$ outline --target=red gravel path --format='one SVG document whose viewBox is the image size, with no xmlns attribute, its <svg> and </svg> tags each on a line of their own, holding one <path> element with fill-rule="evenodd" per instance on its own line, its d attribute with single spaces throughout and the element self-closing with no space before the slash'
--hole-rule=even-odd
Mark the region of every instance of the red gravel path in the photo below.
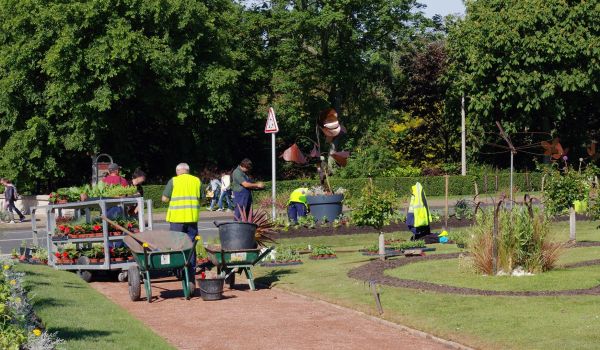
<svg viewBox="0 0 600 350">
<path fill-rule="evenodd" d="M 225 287 L 225 299 L 218 301 L 204 301 L 197 296 L 188 301 L 183 298 L 180 282 L 153 284 L 153 302 L 149 304 L 145 301 L 130 302 L 126 283 L 110 282 L 93 282 L 92 286 L 113 301 L 127 310 L 179 349 L 347 349 L 448 349 L 448 345 L 370 319 L 352 311 L 338 308 L 329 304 L 304 298 L 273 289 L 263 289 L 254 292 L 247 290 L 230 290 Z"/>
</svg>

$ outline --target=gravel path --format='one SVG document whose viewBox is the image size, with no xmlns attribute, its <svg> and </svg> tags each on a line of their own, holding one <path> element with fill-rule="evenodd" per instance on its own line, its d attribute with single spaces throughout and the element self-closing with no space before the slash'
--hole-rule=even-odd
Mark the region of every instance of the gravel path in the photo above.
<svg viewBox="0 0 600 350">
<path fill-rule="evenodd" d="M 225 287 L 225 300 L 207 302 L 197 296 L 188 301 L 183 298 L 180 282 L 153 283 L 153 302 L 149 304 L 145 301 L 130 302 L 126 283 L 110 282 L 91 282 L 91 286 L 125 309 L 179 349 L 358 349 L 448 349 L 450 346 L 429 337 L 391 325 L 376 321 L 356 312 L 325 303 L 294 295 L 275 289 L 263 289 L 254 292 L 247 290 L 230 290 Z"/>
</svg>

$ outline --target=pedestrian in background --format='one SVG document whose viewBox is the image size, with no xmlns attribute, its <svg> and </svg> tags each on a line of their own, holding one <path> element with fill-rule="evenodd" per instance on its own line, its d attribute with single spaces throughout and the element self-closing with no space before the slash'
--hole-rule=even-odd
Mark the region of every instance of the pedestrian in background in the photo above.
<svg viewBox="0 0 600 350">
<path fill-rule="evenodd" d="M 223 172 L 221 178 L 220 194 L 218 203 L 219 211 L 224 210 L 223 205 L 224 198 L 227 206 L 226 211 L 231 213 L 233 205 L 231 197 L 232 195 L 231 184 L 231 177 L 228 172 Z"/>
<path fill-rule="evenodd" d="M 5 195 L 5 206 L 9 213 L 10 220 L 9 223 L 13 224 L 15 223 L 14 216 L 15 212 L 19 217 L 19 222 L 24 222 L 25 216 L 18 209 L 15 205 L 15 201 L 18 199 L 18 193 L 16 188 L 10 179 L 2 178 L 0 181 L 5 188 L 4 197 Z"/>
<path fill-rule="evenodd" d="M 207 210 L 211 211 L 215 210 L 215 206 L 217 203 L 219 199 L 220 195 L 221 183 L 220 179 L 218 179 L 216 173 L 212 173 L 211 180 L 209 185 L 213 195 L 211 200 L 210 205 L 207 209 Z"/>
</svg>

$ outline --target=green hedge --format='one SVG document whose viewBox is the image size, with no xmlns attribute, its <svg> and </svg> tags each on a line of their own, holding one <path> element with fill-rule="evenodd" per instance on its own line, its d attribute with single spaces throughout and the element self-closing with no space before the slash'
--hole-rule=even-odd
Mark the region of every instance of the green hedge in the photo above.
<svg viewBox="0 0 600 350">
<path fill-rule="evenodd" d="M 475 183 L 477 183 L 479 193 L 495 193 L 499 191 L 509 191 L 510 175 L 501 172 L 498 176 L 498 185 L 496 190 L 496 175 L 478 176 L 449 176 L 449 196 L 462 195 L 473 196 L 475 192 Z M 373 178 L 374 185 L 382 190 L 392 191 L 399 196 L 408 196 L 412 185 L 418 181 L 423 185 L 428 196 L 444 196 L 445 188 L 445 176 L 423 176 L 421 177 L 384 178 Z M 514 173 L 514 188 L 520 191 L 540 191 L 542 173 Z M 365 178 L 349 179 L 334 178 L 330 179 L 333 189 L 340 187 L 345 188 L 350 196 L 358 194 L 369 180 Z M 311 187 L 319 184 L 317 180 L 286 180 L 277 182 L 277 192 L 285 197 L 295 189 L 304 185 Z M 164 185 L 144 185 L 145 198 L 152 199 L 155 207 L 167 206 L 160 201 Z M 262 199 L 270 196 L 270 182 L 265 182 L 266 190 L 255 192 L 254 198 L 257 203 Z"/>
</svg>

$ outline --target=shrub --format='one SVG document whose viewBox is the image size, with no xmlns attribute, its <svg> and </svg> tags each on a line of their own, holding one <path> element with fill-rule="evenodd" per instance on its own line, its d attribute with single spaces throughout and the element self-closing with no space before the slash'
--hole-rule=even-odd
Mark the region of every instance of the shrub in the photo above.
<svg viewBox="0 0 600 350">
<path fill-rule="evenodd" d="M 545 168 L 546 182 L 544 189 L 544 201 L 545 207 L 550 215 L 560 214 L 573 206 L 575 201 L 582 201 L 586 199 L 588 195 L 591 186 L 585 175 L 583 175 L 571 168 L 565 168 L 563 172 L 555 167 Z"/>
<path fill-rule="evenodd" d="M 382 192 L 369 183 L 362 191 L 362 196 L 351 203 L 354 209 L 352 212 L 352 219 L 355 224 L 359 226 L 369 226 L 379 231 L 380 231 L 383 226 L 389 225 L 393 212 L 393 196 L 388 192 Z"/>
<path fill-rule="evenodd" d="M 552 242 L 548 240 L 549 224 L 548 219 L 539 212 L 535 212 L 528 206 L 516 206 L 511 209 L 482 210 L 477 215 L 477 221 L 473 228 L 473 236 L 469 245 L 469 249 L 472 256 L 475 270 L 488 275 L 493 274 L 493 248 L 494 240 L 493 235 L 494 219 L 498 220 L 498 230 L 496 239 L 497 251 L 497 270 L 508 272 L 519 266 L 531 273 L 545 272 L 552 269 L 562 252 L 563 244 Z"/>
</svg>

